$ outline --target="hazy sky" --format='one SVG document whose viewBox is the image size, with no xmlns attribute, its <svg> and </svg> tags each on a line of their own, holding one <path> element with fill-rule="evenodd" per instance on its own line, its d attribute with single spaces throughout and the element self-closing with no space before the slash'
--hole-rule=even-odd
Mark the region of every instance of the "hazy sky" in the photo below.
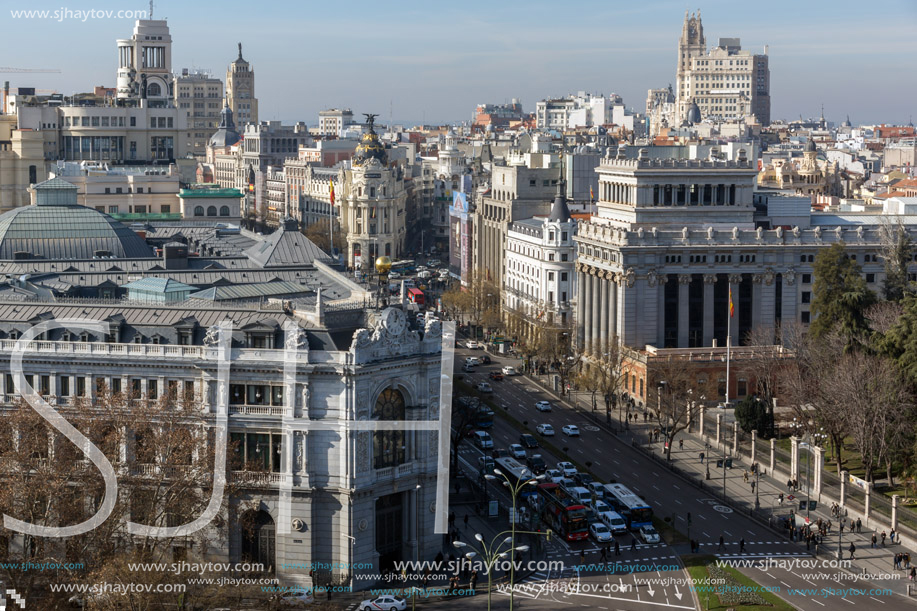
<svg viewBox="0 0 917 611">
<path fill-rule="evenodd" d="M 469 121 L 477 102 L 501 103 L 518 97 L 529 112 L 539 99 L 583 90 L 622 95 L 627 106 L 644 109 L 647 90 L 674 82 L 677 43 L 685 11 L 701 9 L 708 47 L 722 37 L 740 37 L 744 48 L 759 52 L 769 45 L 773 118 L 817 117 L 822 103 L 828 120 L 841 122 L 848 113 L 854 123 L 906 123 L 917 108 L 917 2 L 911 0 L 846 1 L 772 0 L 767 3 L 717 0 L 691 4 L 669 1 L 571 0 L 567 1 L 465 0 L 456 3 L 391 0 L 332 2 L 315 0 L 259 2 L 196 0 L 158 0 L 153 17 L 168 19 L 173 39 L 173 68 L 207 68 L 221 79 L 241 40 L 245 57 L 254 66 L 261 119 L 302 120 L 315 125 L 319 109 L 346 106 L 357 112 L 375 112 L 403 123 Z M 132 19 L 13 19 L 10 10 L 147 10 L 148 2 L 103 0 L 4 0 L 1 64 L 16 67 L 60 68 L 62 74 L 3 74 L 13 85 L 55 89 L 66 94 L 90 90 L 93 85 L 114 86 L 117 56 L 115 40 L 132 35 Z"/>
</svg>

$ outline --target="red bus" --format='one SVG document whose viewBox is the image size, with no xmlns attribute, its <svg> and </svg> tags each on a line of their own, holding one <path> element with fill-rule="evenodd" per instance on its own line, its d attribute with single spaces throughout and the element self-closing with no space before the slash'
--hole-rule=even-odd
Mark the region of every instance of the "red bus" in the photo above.
<svg viewBox="0 0 917 611">
<path fill-rule="evenodd" d="M 425 304 L 425 297 L 423 291 L 417 288 L 409 288 L 407 291 L 407 296 L 409 301 L 417 305 L 422 306 Z"/>
<path fill-rule="evenodd" d="M 586 512 L 586 507 L 579 503 L 569 496 L 555 483 L 546 483 L 538 485 L 538 493 L 541 500 L 543 520 L 556 532 L 569 541 L 583 540 L 588 538 L 588 524 Z"/>
</svg>

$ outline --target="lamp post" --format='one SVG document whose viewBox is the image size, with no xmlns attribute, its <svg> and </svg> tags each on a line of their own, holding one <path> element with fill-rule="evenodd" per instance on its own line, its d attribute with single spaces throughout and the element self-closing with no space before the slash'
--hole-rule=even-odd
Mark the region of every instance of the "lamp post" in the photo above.
<svg viewBox="0 0 917 611">
<path fill-rule="evenodd" d="M 488 611 L 492 610 L 492 584 L 493 568 L 498 560 L 504 558 L 509 554 L 515 551 L 526 551 L 530 548 L 527 546 L 511 547 L 505 551 L 500 551 L 500 547 L 512 543 L 512 537 L 507 537 L 498 543 L 496 538 L 508 531 L 504 531 L 503 533 L 499 533 L 491 542 L 489 546 L 485 542 L 483 537 L 480 533 L 476 533 L 474 537 L 480 545 L 483 553 L 472 551 L 466 553 L 465 556 L 470 562 L 476 555 L 481 555 L 484 560 L 484 565 L 487 570 L 488 578 Z M 453 545 L 457 548 L 461 549 L 472 546 L 461 541 L 454 541 Z"/>
<path fill-rule="evenodd" d="M 709 449 L 710 451 L 710 446 L 709 442 L 705 442 L 705 462 L 706 470 L 705 479 L 708 480 L 711 478 L 709 466 L 710 460 Z"/>
<path fill-rule="evenodd" d="M 755 471 L 755 508 L 756 510 L 760 509 L 759 494 L 759 470 L 756 466 Z"/>
<path fill-rule="evenodd" d="M 515 539 L 517 515 L 517 497 L 519 493 L 525 486 L 536 484 L 539 480 L 544 478 L 544 475 L 536 476 L 526 480 L 520 478 L 514 486 L 510 479 L 498 468 L 494 468 L 493 474 L 486 474 L 485 479 L 492 481 L 497 480 L 497 476 L 504 478 L 503 484 L 510 492 L 513 506 L 510 543 L 511 547 L 515 549 Z M 514 602 L 514 590 L 513 586 L 515 562 L 511 557 L 510 572 L 510 610 L 512 611 Z M 533 474 L 527 469 L 522 469 L 522 476 L 525 477 Z"/>
</svg>

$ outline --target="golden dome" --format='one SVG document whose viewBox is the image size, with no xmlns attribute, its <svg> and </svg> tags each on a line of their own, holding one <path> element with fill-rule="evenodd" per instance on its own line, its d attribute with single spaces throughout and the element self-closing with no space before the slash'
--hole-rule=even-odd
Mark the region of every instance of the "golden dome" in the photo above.
<svg viewBox="0 0 917 611">
<path fill-rule="evenodd" d="M 387 274 L 391 269 L 392 265 L 392 261 L 390 257 L 386 256 L 381 256 L 376 259 L 375 264 L 376 271 L 381 275 Z"/>
</svg>

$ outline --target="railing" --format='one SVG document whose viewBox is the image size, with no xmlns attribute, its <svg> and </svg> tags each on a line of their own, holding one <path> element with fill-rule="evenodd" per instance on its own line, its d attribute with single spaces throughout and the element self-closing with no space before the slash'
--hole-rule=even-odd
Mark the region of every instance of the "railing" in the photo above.
<svg viewBox="0 0 917 611">
<path fill-rule="evenodd" d="M 254 405 L 241 405 L 229 405 L 229 414 L 245 415 L 268 416 L 288 416 L 292 415 L 288 407 L 284 406 Z"/>
<path fill-rule="evenodd" d="M 158 344 L 108 343 L 96 342 L 64 342 L 33 340 L 27 344 L 26 351 L 40 353 L 118 356 L 125 357 L 159 357 L 200 359 L 207 358 L 215 358 L 216 350 L 203 346 Z M 282 349 L 235 348 L 232 357 L 237 360 L 272 361 L 282 361 L 286 352 Z M 312 361 L 343 364 L 346 360 L 346 352 L 315 352 Z M 0 340 L 0 353 L 14 351 L 18 340 Z M 309 353 L 300 352 L 300 360 L 305 361 Z"/>
<path fill-rule="evenodd" d="M 231 477 L 232 481 L 244 484 L 255 485 L 282 484 L 285 480 L 285 474 L 281 473 L 267 472 L 243 471 L 231 471 Z"/>
</svg>

